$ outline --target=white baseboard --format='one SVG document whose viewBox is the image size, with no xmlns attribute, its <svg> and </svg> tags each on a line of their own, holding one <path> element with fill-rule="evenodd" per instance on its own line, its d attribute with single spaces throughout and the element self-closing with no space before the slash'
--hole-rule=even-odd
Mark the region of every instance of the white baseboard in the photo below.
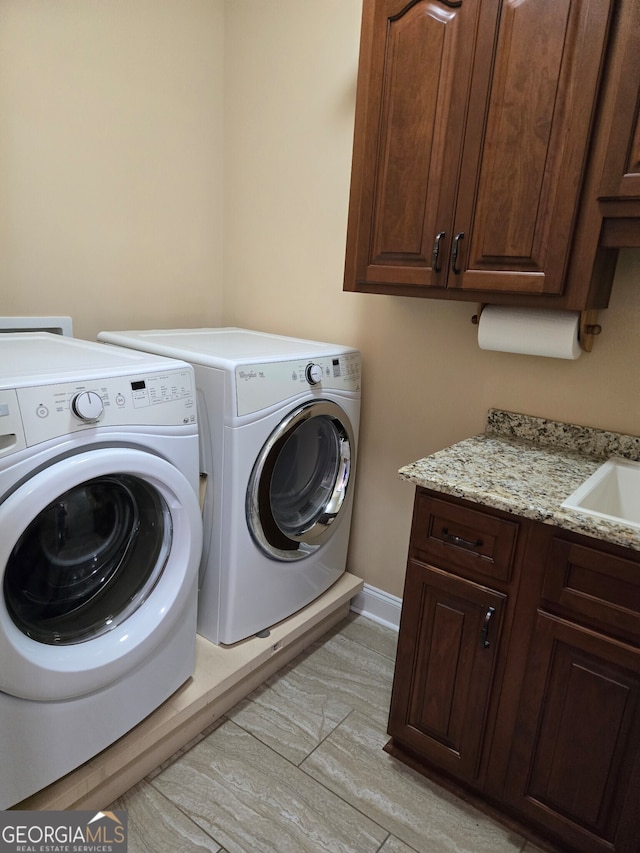
<svg viewBox="0 0 640 853">
<path fill-rule="evenodd" d="M 365 583 L 362 591 L 351 599 L 350 609 L 382 625 L 398 631 L 402 604 L 402 599 L 392 595 Z"/>
</svg>

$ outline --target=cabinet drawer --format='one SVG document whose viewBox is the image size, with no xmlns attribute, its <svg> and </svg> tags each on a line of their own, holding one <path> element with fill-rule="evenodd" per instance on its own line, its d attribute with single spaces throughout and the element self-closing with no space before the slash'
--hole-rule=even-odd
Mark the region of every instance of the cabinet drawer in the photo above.
<svg viewBox="0 0 640 853">
<path fill-rule="evenodd" d="M 610 634 L 635 642 L 640 642 L 640 554 L 632 553 L 629 558 L 577 542 L 561 536 L 553 536 L 546 568 L 543 592 L 543 606 L 549 610 L 571 618 L 576 618 Z"/>
<path fill-rule="evenodd" d="M 519 526 L 518 522 L 503 519 L 486 511 L 474 510 L 458 504 L 435 498 L 418 490 L 415 503 L 410 548 L 410 554 L 427 562 L 431 561 L 465 577 L 481 581 L 487 579 L 508 583 L 514 558 Z"/>
</svg>

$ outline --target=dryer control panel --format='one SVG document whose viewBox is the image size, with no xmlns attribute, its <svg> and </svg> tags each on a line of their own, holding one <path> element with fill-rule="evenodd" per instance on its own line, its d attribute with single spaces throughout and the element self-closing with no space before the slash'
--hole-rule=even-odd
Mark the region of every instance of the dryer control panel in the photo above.
<svg viewBox="0 0 640 853">
<path fill-rule="evenodd" d="M 186 366 L 179 369 L 117 377 L 93 378 L 89 381 L 48 384 L 24 387 L 8 392 L 0 392 L 0 406 L 7 395 L 2 413 L 6 407 L 7 424 L 20 423 L 28 446 L 81 430 L 128 426 L 180 426 L 196 424 L 195 382 L 192 369 Z M 4 419 L 0 416 L 0 436 Z"/>
<path fill-rule="evenodd" d="M 341 391 L 359 394 L 361 386 L 361 357 L 359 351 L 349 351 L 335 355 L 321 356 L 315 355 L 311 358 L 290 360 L 237 366 L 235 373 L 236 399 L 236 414 L 240 416 L 266 409 L 276 404 L 311 390 L 321 396 L 322 390 Z"/>
</svg>

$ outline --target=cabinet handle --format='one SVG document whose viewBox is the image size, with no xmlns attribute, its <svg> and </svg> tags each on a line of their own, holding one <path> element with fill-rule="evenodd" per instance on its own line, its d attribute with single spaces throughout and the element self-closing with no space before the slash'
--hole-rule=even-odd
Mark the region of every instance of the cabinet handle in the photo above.
<svg viewBox="0 0 640 853">
<path fill-rule="evenodd" d="M 459 232 L 454 238 L 453 244 L 452 257 L 452 269 L 453 273 L 457 275 L 461 272 L 457 265 L 458 258 L 459 246 L 460 241 L 464 238 L 464 232 Z"/>
<path fill-rule="evenodd" d="M 441 273 L 441 268 L 439 264 L 440 247 L 441 241 L 445 236 L 446 232 L 439 232 L 436 237 L 434 243 L 432 253 L 432 266 L 434 273 Z"/>
<path fill-rule="evenodd" d="M 473 549 L 483 546 L 483 542 L 480 538 L 474 541 L 468 540 L 449 532 L 447 528 L 442 528 L 443 537 L 448 541 L 458 546 Z"/>
<path fill-rule="evenodd" d="M 491 644 L 488 635 L 490 623 L 495 611 L 494 607 L 489 606 L 484 616 L 483 625 L 481 633 L 481 648 L 488 648 Z"/>
</svg>

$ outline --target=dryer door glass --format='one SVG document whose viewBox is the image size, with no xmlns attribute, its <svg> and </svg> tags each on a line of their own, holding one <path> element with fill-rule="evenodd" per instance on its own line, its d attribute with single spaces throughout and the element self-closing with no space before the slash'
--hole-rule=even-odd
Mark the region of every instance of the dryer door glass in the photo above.
<svg viewBox="0 0 640 853">
<path fill-rule="evenodd" d="M 163 499 L 151 485 L 138 477 L 123 474 L 98 477 L 82 483 L 62 494 L 37 515 L 20 536 L 7 562 L 4 580 L 4 599 L 11 618 L 21 631 L 36 641 L 52 644 L 77 643 L 100 635 L 117 626 L 141 605 L 155 585 L 166 563 L 171 544 L 171 515 Z"/>
<path fill-rule="evenodd" d="M 304 558 L 322 544 L 333 532 L 332 527 L 344 506 L 350 486 L 352 462 L 353 434 L 346 413 L 334 403 L 322 400 L 305 404 L 291 413 L 272 434 L 264 446 L 253 470 L 247 495 L 247 518 L 254 540 L 265 553 L 278 559 L 293 560 Z"/>
</svg>

